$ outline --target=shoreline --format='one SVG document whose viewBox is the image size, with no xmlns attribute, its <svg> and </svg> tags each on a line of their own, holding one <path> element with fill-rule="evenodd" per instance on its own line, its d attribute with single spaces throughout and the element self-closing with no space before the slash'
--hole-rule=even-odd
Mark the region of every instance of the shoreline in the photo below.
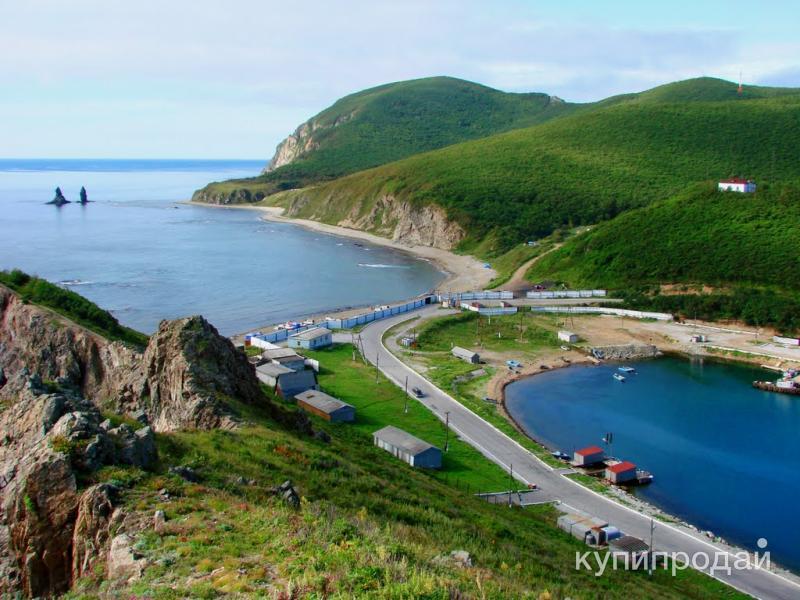
<svg viewBox="0 0 800 600">
<path fill-rule="evenodd" d="M 494 269 L 484 267 L 482 262 L 476 258 L 468 255 L 460 255 L 450 251 L 428 246 L 407 244 L 363 231 L 306 219 L 299 219 L 283 216 L 285 209 L 281 207 L 245 205 L 220 205 L 195 202 L 185 202 L 194 206 L 222 209 L 255 210 L 262 213 L 261 218 L 266 221 L 286 223 L 296 225 L 320 233 L 364 241 L 374 245 L 386 247 L 411 255 L 418 259 L 429 261 L 437 267 L 445 276 L 436 289 L 449 292 L 458 292 L 484 289 L 497 274 Z"/>
<path fill-rule="evenodd" d="M 685 519 L 668 512 L 647 500 L 640 498 L 622 486 L 614 485 L 598 477 L 597 482 L 604 486 L 604 494 L 624 504 L 630 508 L 662 522 L 689 530 L 694 533 L 706 537 L 711 541 L 722 546 L 732 553 L 743 552 L 753 557 L 754 551 L 732 543 L 713 532 L 701 529 Z M 547 370 L 533 369 L 529 372 L 515 373 L 501 379 L 495 384 L 500 386 L 498 404 L 499 411 L 519 433 L 548 453 L 555 451 L 523 428 L 507 409 L 506 404 L 505 388 L 512 383 L 558 369 L 563 369 L 575 366 L 598 366 L 606 362 L 612 363 L 617 361 L 598 361 L 585 356 L 585 360 L 551 366 Z M 676 350 L 662 351 L 661 356 L 643 360 L 651 360 L 667 356 L 689 360 L 697 358 L 709 359 L 713 362 L 745 364 L 753 365 L 751 361 L 708 355 L 698 355 Z M 800 573 L 796 573 L 788 568 L 773 561 L 771 571 L 794 580 L 800 578 Z M 582 471 L 574 470 L 579 475 Z"/>
</svg>

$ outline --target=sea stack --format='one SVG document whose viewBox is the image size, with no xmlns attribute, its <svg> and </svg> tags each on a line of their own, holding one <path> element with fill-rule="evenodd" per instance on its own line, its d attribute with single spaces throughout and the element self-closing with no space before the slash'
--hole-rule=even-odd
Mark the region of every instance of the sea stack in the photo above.
<svg viewBox="0 0 800 600">
<path fill-rule="evenodd" d="M 46 204 L 53 204 L 51 205 L 61 206 L 65 204 L 70 203 L 64 196 L 59 186 L 55 190 L 55 198 Z"/>
<path fill-rule="evenodd" d="M 79 202 L 82 206 L 88 203 L 88 196 L 85 187 L 82 186 L 80 192 L 80 198 Z"/>
</svg>

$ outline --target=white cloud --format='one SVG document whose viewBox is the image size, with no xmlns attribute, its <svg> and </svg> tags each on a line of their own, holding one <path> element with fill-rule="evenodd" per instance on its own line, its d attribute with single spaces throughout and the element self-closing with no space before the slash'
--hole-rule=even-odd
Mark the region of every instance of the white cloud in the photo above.
<svg viewBox="0 0 800 600">
<path fill-rule="evenodd" d="M 746 23 L 713 23 L 708 27 L 656 27 L 644 19 L 640 27 L 620 27 L 611 21 L 588 24 L 542 17 L 536 3 L 408 0 L 401 2 L 353 0 L 288 3 L 281 1 L 149 0 L 127 3 L 104 0 L 32 0 L 6 5 L 0 28 L 0 83 L 5 91 L 0 100 L 0 156 L 55 154 L 53 132 L 81 140 L 82 152 L 92 155 L 180 156 L 185 155 L 267 157 L 274 145 L 301 121 L 347 93 L 389 81 L 443 74 L 467 78 L 506 90 L 551 92 L 569 100 L 592 100 L 692 76 L 711 75 L 736 78 L 741 68 L 747 80 L 769 81 L 796 72 L 800 47 L 792 39 L 765 44 L 736 34 Z M 66 145 L 58 151 L 70 155 L 75 147 Z M 103 132 L 111 127 L 117 134 L 112 140 Z"/>
</svg>

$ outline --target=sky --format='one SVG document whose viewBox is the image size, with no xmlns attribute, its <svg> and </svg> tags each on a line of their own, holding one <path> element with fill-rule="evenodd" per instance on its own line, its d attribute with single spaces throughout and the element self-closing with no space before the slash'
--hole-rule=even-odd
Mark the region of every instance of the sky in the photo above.
<svg viewBox="0 0 800 600">
<path fill-rule="evenodd" d="M 277 143 L 304 121 L 348 93 L 387 82 L 437 75 L 457 76 L 510 92 L 541 91 L 572 101 L 592 101 L 620 93 L 644 90 L 667 82 L 701 76 L 717 77 L 754 84 L 800 86 L 800 2 L 776 0 L 756 2 L 702 0 L 684 1 L 518 0 L 313 0 L 294 2 L 267 0 L 69 0 L 0 0 L 0 157 L 139 158 L 270 158 Z"/>
</svg>

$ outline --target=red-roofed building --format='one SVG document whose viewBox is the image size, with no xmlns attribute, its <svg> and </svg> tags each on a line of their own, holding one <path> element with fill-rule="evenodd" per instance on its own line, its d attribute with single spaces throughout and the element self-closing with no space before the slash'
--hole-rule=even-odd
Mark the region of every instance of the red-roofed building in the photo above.
<svg viewBox="0 0 800 600">
<path fill-rule="evenodd" d="M 741 178 L 732 178 L 720 181 L 718 184 L 718 191 L 732 191 L 742 193 L 752 193 L 756 191 L 756 185 L 754 181 Z"/>
<path fill-rule="evenodd" d="M 634 463 L 627 461 L 623 461 L 607 467 L 605 475 L 608 480 L 614 484 L 619 484 L 635 480 L 637 475 L 637 469 Z"/>
<path fill-rule="evenodd" d="M 605 458 L 603 449 L 597 446 L 592 446 L 574 451 L 573 464 L 576 466 L 590 466 L 602 462 Z"/>
</svg>

